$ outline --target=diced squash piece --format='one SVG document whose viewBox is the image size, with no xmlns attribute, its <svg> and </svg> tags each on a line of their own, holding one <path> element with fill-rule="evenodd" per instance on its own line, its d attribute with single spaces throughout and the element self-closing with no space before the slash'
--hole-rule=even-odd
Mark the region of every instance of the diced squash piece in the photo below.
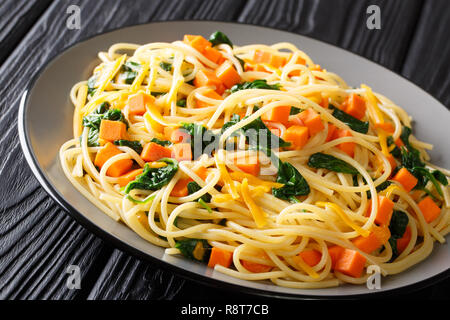
<svg viewBox="0 0 450 320">
<path fill-rule="evenodd" d="M 391 154 L 387 155 L 386 157 L 388 160 L 391 166 L 392 170 L 394 170 L 397 166 L 396 160 L 395 159 L 393 155 Z"/>
<path fill-rule="evenodd" d="M 183 41 L 184 42 L 192 47 L 198 51 L 202 53 L 207 47 L 211 47 L 212 46 L 211 42 L 210 42 L 203 37 L 199 35 L 185 35 Z"/>
<path fill-rule="evenodd" d="M 191 137 L 190 135 L 185 129 L 176 127 L 165 127 L 164 130 L 164 135 L 166 139 L 174 143 L 181 143 L 181 142 L 185 143 L 190 142 Z"/>
<path fill-rule="evenodd" d="M 152 96 L 141 92 L 138 93 L 129 97 L 128 101 L 129 113 L 131 115 L 143 115 L 146 111 L 146 105 L 149 104 L 153 104 L 155 100 L 156 99 Z"/>
<path fill-rule="evenodd" d="M 188 195 L 189 194 L 187 186 L 188 183 L 194 181 L 190 178 L 182 178 L 178 180 L 171 192 L 170 195 L 174 197 L 184 197 Z"/>
<path fill-rule="evenodd" d="M 417 184 L 418 183 L 418 179 L 413 175 L 405 168 L 401 168 L 392 179 L 393 180 L 398 182 L 402 185 L 406 192 L 408 192 L 412 190 Z"/>
<path fill-rule="evenodd" d="M 393 124 L 388 122 L 383 122 L 385 123 L 375 123 L 375 128 L 377 128 L 381 129 L 390 134 L 393 134 L 395 131 L 394 125 Z"/>
<path fill-rule="evenodd" d="M 163 129 L 163 134 L 166 140 L 173 141 L 171 140 L 173 132 L 178 129 L 178 127 L 170 126 L 165 126 Z"/>
<path fill-rule="evenodd" d="M 403 252 L 406 248 L 411 240 L 412 234 L 410 226 L 407 226 L 405 232 L 402 237 L 403 238 L 397 239 L 397 249 L 399 253 Z"/>
<path fill-rule="evenodd" d="M 404 146 L 404 144 L 400 137 L 398 138 L 393 142 L 397 145 L 395 146 L 398 146 L 399 148 L 403 146 Z"/>
<path fill-rule="evenodd" d="M 349 249 L 344 249 L 339 258 L 335 266 L 335 270 L 352 277 L 357 278 L 361 277 L 365 264 L 367 259 L 357 251 Z"/>
<path fill-rule="evenodd" d="M 300 120 L 299 114 L 297 114 L 289 117 L 289 121 L 287 125 L 285 126 L 288 127 L 294 125 L 302 126 L 306 126 L 305 125 L 301 119 Z"/>
<path fill-rule="evenodd" d="M 213 62 L 217 64 L 219 64 L 223 58 L 222 54 L 217 49 L 210 47 L 205 47 L 203 54 L 206 58 Z"/>
<path fill-rule="evenodd" d="M 343 247 L 336 245 L 335 245 L 328 248 L 328 252 L 330 256 L 331 260 L 331 267 L 334 271 L 337 262 L 344 251 L 345 250 Z"/>
<path fill-rule="evenodd" d="M 355 143 L 353 142 L 345 142 L 338 145 L 337 146 L 337 147 L 346 153 L 351 157 L 355 156 L 354 155 Z M 333 140 L 336 139 L 344 137 L 351 137 L 352 135 L 350 130 L 338 128 L 335 132 L 335 134 Z"/>
<path fill-rule="evenodd" d="M 200 69 L 197 73 L 194 80 L 194 84 L 196 87 L 211 86 L 215 87 L 215 89 L 219 94 L 223 94 L 225 88 L 221 81 L 216 75 L 213 71 L 211 71 L 204 69 Z"/>
<path fill-rule="evenodd" d="M 208 267 L 214 268 L 214 266 L 218 264 L 228 268 L 231 265 L 232 261 L 233 253 L 216 247 L 212 247 L 210 256 L 208 264 Z"/>
<path fill-rule="evenodd" d="M 389 225 L 390 220 L 392 216 L 393 212 L 394 203 L 389 199 L 385 197 L 381 196 L 378 196 L 378 209 L 377 214 L 375 218 L 375 222 L 379 225 Z M 370 216 L 372 206 L 371 205 L 371 199 L 370 201 L 369 199 L 368 204 L 367 216 Z"/>
<path fill-rule="evenodd" d="M 241 264 L 242 264 L 244 268 L 251 272 L 255 273 L 259 273 L 268 272 L 272 269 L 272 266 L 256 263 L 245 260 L 241 260 Z"/>
<path fill-rule="evenodd" d="M 208 178 L 209 173 L 208 169 L 202 166 L 200 166 L 197 170 L 193 171 L 203 180 L 206 181 L 207 176 Z"/>
<path fill-rule="evenodd" d="M 118 178 L 118 184 L 122 187 L 126 186 L 129 182 L 134 181 L 137 176 L 143 172 L 143 171 L 142 167 L 141 169 L 137 169 L 130 171 L 119 177 Z"/>
<path fill-rule="evenodd" d="M 268 121 L 279 122 L 285 125 L 288 124 L 291 107 L 292 106 L 280 106 L 273 108 L 270 110 L 261 115 L 261 119 L 265 121 Z"/>
<path fill-rule="evenodd" d="M 113 177 L 118 177 L 129 171 L 132 167 L 134 162 L 130 159 L 123 159 L 113 163 L 108 169 L 106 173 L 108 176 Z"/>
<path fill-rule="evenodd" d="M 377 227 L 375 225 L 369 235 L 369 236 L 365 237 L 361 236 L 357 237 L 356 239 L 352 241 L 355 246 L 359 248 L 362 252 L 370 253 L 379 248 L 389 240 L 390 234 L 389 228 L 387 226 L 381 227 Z"/>
<path fill-rule="evenodd" d="M 260 172 L 260 164 L 257 156 L 253 156 L 249 157 L 246 156 L 235 160 L 235 165 L 241 170 L 246 173 L 250 174 L 254 176 L 258 176 Z"/>
<path fill-rule="evenodd" d="M 97 153 L 94 160 L 94 165 L 100 168 L 101 168 L 106 161 L 110 158 L 116 155 L 121 153 L 121 151 L 113 144 L 109 142 L 107 142 Z"/>
<path fill-rule="evenodd" d="M 311 108 L 309 108 L 299 113 L 298 116 L 302 121 L 306 127 L 308 127 L 310 136 L 313 136 L 324 129 L 324 125 L 319 114 Z"/>
<path fill-rule="evenodd" d="M 276 68 L 278 68 L 286 64 L 286 58 L 279 55 L 275 55 L 268 52 L 263 51 L 259 50 L 255 50 L 253 56 L 253 62 L 256 63 L 266 63 Z"/>
<path fill-rule="evenodd" d="M 190 160 L 192 160 L 192 155 L 191 144 L 189 143 L 175 143 L 172 147 L 172 153 L 171 157 L 174 158 L 179 161 Z"/>
<path fill-rule="evenodd" d="M 327 135 L 326 142 L 328 142 L 334 139 L 336 130 L 337 130 L 337 128 L 334 124 L 330 123 L 328 125 L 328 131 Z"/>
<path fill-rule="evenodd" d="M 299 64 L 304 65 L 306 64 L 306 60 L 300 57 L 297 57 L 295 64 Z M 289 76 L 300 76 L 301 71 L 299 70 L 294 70 L 289 73 Z M 287 60 L 286 63 L 291 59 L 292 55 L 292 53 Z"/>
<path fill-rule="evenodd" d="M 294 150 L 295 149 L 301 149 L 307 142 L 309 138 L 309 131 L 308 127 L 302 126 L 293 125 L 286 129 L 285 134 L 284 132 L 283 139 L 286 141 L 291 143 Z"/>
<path fill-rule="evenodd" d="M 349 96 L 340 107 L 343 111 L 360 120 L 363 118 L 366 112 L 366 104 L 364 99 L 358 95 L 354 93 L 353 93 L 349 95 Z"/>
<path fill-rule="evenodd" d="M 240 75 L 238 73 L 231 62 L 227 60 L 221 64 L 215 71 L 215 74 L 220 81 L 224 84 L 225 87 L 229 89 L 230 88 L 241 81 Z"/>
<path fill-rule="evenodd" d="M 306 249 L 293 258 L 293 260 L 297 262 L 299 256 L 308 266 L 313 267 L 319 263 L 321 259 L 321 254 L 319 251 L 311 249 Z"/>
<path fill-rule="evenodd" d="M 101 119 L 99 134 L 99 139 L 101 139 L 107 141 L 112 141 L 124 139 L 127 139 L 128 135 L 127 134 L 127 129 L 126 124 L 120 121 L 116 121 L 108 120 L 103 119 L 102 121 Z"/>
<path fill-rule="evenodd" d="M 279 137 L 281 136 L 281 130 L 278 126 L 274 125 L 271 121 L 263 121 L 267 128 L 274 134 Z"/>
<path fill-rule="evenodd" d="M 430 196 L 428 196 L 421 200 L 418 204 L 418 205 L 424 217 L 426 222 L 429 223 L 435 220 L 440 214 L 441 210 L 439 206 L 434 202 Z"/>
<path fill-rule="evenodd" d="M 319 105 L 326 109 L 329 107 L 329 96 L 326 94 L 324 94 L 322 93 L 321 101 L 320 101 Z"/>
<path fill-rule="evenodd" d="M 145 145 L 144 145 L 143 149 L 141 153 L 141 157 L 144 161 L 149 162 L 157 161 L 158 160 L 162 158 L 170 158 L 172 153 L 170 148 L 168 148 L 159 144 L 152 142 L 150 142 Z"/>
<path fill-rule="evenodd" d="M 276 68 L 279 68 L 286 64 L 286 58 L 282 56 L 278 55 L 272 55 L 269 64 Z"/>
<path fill-rule="evenodd" d="M 258 50 L 256 50 L 253 52 L 253 56 L 252 61 L 255 63 L 269 63 L 269 62 L 271 58 L 271 53 L 264 51 Z"/>
<path fill-rule="evenodd" d="M 114 156 L 122 153 L 113 143 L 107 142 L 103 148 L 98 151 L 94 160 L 94 164 L 98 167 L 101 168 L 107 160 Z M 124 159 L 117 161 L 111 165 L 108 169 L 106 173 L 109 176 L 114 177 L 118 177 L 129 171 L 133 165 L 133 161 L 130 159 Z"/>
<path fill-rule="evenodd" d="M 209 89 L 202 93 L 203 96 L 213 99 L 218 100 L 223 100 L 223 97 L 220 95 L 215 91 L 211 89 Z M 196 99 L 196 106 L 199 108 L 207 107 L 212 106 L 206 102 Z"/>
</svg>

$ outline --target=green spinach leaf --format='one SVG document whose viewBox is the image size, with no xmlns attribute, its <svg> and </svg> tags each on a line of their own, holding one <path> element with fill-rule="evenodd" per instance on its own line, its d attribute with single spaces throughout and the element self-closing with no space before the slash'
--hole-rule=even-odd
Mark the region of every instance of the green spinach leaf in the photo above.
<svg viewBox="0 0 450 320">
<path fill-rule="evenodd" d="M 201 186 L 199 185 L 194 181 L 187 183 L 188 195 L 189 193 L 189 195 L 201 190 Z M 199 201 L 201 198 L 204 202 L 208 203 L 210 202 L 212 197 L 211 196 L 209 193 L 206 193 L 199 198 Z"/>
<path fill-rule="evenodd" d="M 157 161 L 167 163 L 167 167 L 155 168 L 151 168 L 147 163 L 144 167 L 143 173 L 137 176 L 135 180 L 128 183 L 125 189 L 125 193 L 128 194 L 131 190 L 135 189 L 144 190 L 158 190 L 162 187 L 168 184 L 178 170 L 178 162 L 174 159 L 167 158 L 163 158 Z"/>
<path fill-rule="evenodd" d="M 389 228 L 391 235 L 389 242 L 392 248 L 393 254 L 391 260 L 392 262 L 399 254 L 397 247 L 397 240 L 402 238 L 406 230 L 407 226 L 409 222 L 409 218 L 405 212 L 398 210 L 394 210 L 389 224 Z"/>
<path fill-rule="evenodd" d="M 182 254 L 189 259 L 198 261 L 203 262 L 208 262 L 211 250 L 211 247 L 206 240 L 202 239 L 187 239 L 185 240 L 180 240 L 176 241 L 175 248 L 179 249 Z"/>
<path fill-rule="evenodd" d="M 177 100 L 176 105 L 179 107 L 184 107 L 182 108 L 186 107 L 186 99 L 179 99 L 181 100 Z"/>
<path fill-rule="evenodd" d="M 333 113 L 332 114 L 333 116 L 347 125 L 353 130 L 360 133 L 367 134 L 369 127 L 369 122 L 364 122 L 339 109 L 334 107 Z"/>
<path fill-rule="evenodd" d="M 224 43 L 224 44 L 228 44 L 232 49 L 233 47 L 233 45 L 229 38 L 222 32 L 220 31 L 215 31 L 215 32 L 211 34 L 208 40 L 212 43 L 213 47 L 214 46 Z"/>
<path fill-rule="evenodd" d="M 310 188 L 307 182 L 304 178 L 294 166 L 287 162 L 280 162 L 278 168 L 277 182 L 284 184 L 284 186 L 280 188 L 272 188 L 272 194 L 278 198 L 285 200 L 293 200 L 292 198 L 296 196 L 307 195 L 310 193 Z"/>
<path fill-rule="evenodd" d="M 129 147 L 135 151 L 140 155 L 143 149 L 143 148 L 140 142 L 138 141 L 134 141 L 122 139 L 118 140 L 116 140 L 115 139 L 114 144 L 120 146 L 124 146 Z"/>
<path fill-rule="evenodd" d="M 122 67 L 123 72 L 124 70 L 124 80 L 126 84 L 132 84 L 135 79 L 137 75 L 140 70 L 141 66 L 139 63 L 130 61 L 127 61 Z"/>
<path fill-rule="evenodd" d="M 308 161 L 308 166 L 315 168 L 322 168 L 327 169 L 331 171 L 343 173 L 356 174 L 360 173 L 352 166 L 344 161 L 337 158 L 331 155 L 326 154 L 322 153 L 316 153 L 311 155 Z"/>
<path fill-rule="evenodd" d="M 267 83 L 268 82 L 264 79 L 259 79 L 249 82 L 245 82 L 241 84 L 237 84 L 233 86 L 230 90 L 231 94 L 232 93 L 242 90 L 253 89 L 265 89 L 276 90 L 280 90 L 281 86 L 280 84 L 275 84 L 271 85 Z"/>
<path fill-rule="evenodd" d="M 173 143 L 171 141 L 165 140 L 161 140 L 157 138 L 153 138 L 149 141 L 152 142 L 156 143 L 162 146 L 171 146 Z"/>
<path fill-rule="evenodd" d="M 95 93 L 96 89 L 95 86 L 97 79 L 98 79 L 97 74 L 95 74 L 89 78 L 87 83 L 88 89 L 88 95 L 91 96 Z"/>
<path fill-rule="evenodd" d="M 172 64 L 170 63 L 165 62 L 161 62 L 160 65 L 160 67 L 164 70 L 168 72 L 172 71 Z"/>
</svg>

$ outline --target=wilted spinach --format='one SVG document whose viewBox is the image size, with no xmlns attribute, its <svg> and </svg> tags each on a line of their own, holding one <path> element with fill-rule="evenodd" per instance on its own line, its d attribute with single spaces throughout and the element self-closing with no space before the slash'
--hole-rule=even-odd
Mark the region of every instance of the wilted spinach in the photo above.
<svg viewBox="0 0 450 320">
<path fill-rule="evenodd" d="M 334 109 L 332 114 L 333 116 L 347 125 L 353 130 L 357 132 L 365 134 L 368 132 L 369 126 L 369 122 L 364 122 L 339 109 L 335 107 L 332 108 Z"/>
<path fill-rule="evenodd" d="M 202 239 L 187 239 L 185 240 L 176 240 L 175 248 L 179 249 L 182 254 L 189 259 L 198 261 L 203 262 L 208 262 L 211 250 L 211 247 L 206 240 Z"/>
<path fill-rule="evenodd" d="M 141 67 L 141 66 L 139 63 L 130 61 L 128 61 L 122 66 L 122 70 L 124 71 L 124 80 L 126 84 L 132 84 L 136 77 Z"/>
<path fill-rule="evenodd" d="M 162 146 L 169 146 L 173 144 L 171 141 L 165 140 L 161 140 L 157 138 L 153 138 L 149 141 L 152 142 L 153 142 L 158 144 Z"/>
<path fill-rule="evenodd" d="M 142 152 L 143 148 L 140 142 L 138 141 L 134 141 L 122 139 L 118 140 L 116 140 L 115 139 L 114 144 L 120 146 L 124 146 L 129 147 L 135 151 L 139 154 Z"/>
<path fill-rule="evenodd" d="M 391 235 L 389 242 L 391 246 L 393 254 L 391 260 L 392 262 L 399 254 L 397 247 L 397 240 L 402 238 L 406 230 L 407 226 L 409 222 L 409 218 L 405 212 L 397 210 L 394 210 L 390 221 L 389 228 Z"/>
<path fill-rule="evenodd" d="M 192 181 L 187 184 L 188 193 L 189 195 L 201 190 L 201 186 L 196 183 L 195 181 Z M 200 201 L 200 199 L 207 203 L 209 203 L 210 202 L 212 197 L 211 196 L 209 193 L 207 193 L 203 195 L 199 198 Z"/>
<path fill-rule="evenodd" d="M 295 196 L 308 195 L 310 192 L 310 187 L 305 179 L 294 166 L 287 162 L 279 162 L 278 169 L 277 182 L 285 185 L 280 188 L 272 188 L 272 194 L 278 198 L 285 200 L 289 200 L 293 202 L 298 202 Z"/>
<path fill-rule="evenodd" d="M 316 153 L 311 155 L 308 161 L 308 166 L 315 168 L 321 168 L 336 172 L 354 174 L 360 174 L 354 167 L 342 160 L 330 155 L 322 153 Z"/>
<path fill-rule="evenodd" d="M 230 90 L 231 94 L 232 93 L 242 90 L 253 89 L 265 89 L 276 90 L 280 90 L 281 86 L 280 84 L 275 84 L 271 85 L 267 83 L 268 82 L 264 79 L 259 79 L 249 82 L 245 82 L 241 84 L 237 84 L 233 86 Z"/>
<path fill-rule="evenodd" d="M 165 185 L 167 185 L 176 173 L 178 169 L 178 164 L 177 160 L 168 158 L 163 158 L 157 161 L 160 162 L 165 162 L 167 166 L 159 168 L 151 168 L 147 162 L 144 167 L 143 173 L 137 176 L 135 180 L 130 182 L 125 188 L 125 193 L 128 194 L 131 190 L 135 189 L 144 190 L 158 190 Z"/>
<path fill-rule="evenodd" d="M 212 43 L 213 47 L 214 46 L 224 43 L 224 44 L 228 44 L 232 49 L 233 47 L 233 45 L 229 38 L 222 32 L 220 31 L 215 31 L 215 32 L 211 34 L 208 40 Z"/>
</svg>

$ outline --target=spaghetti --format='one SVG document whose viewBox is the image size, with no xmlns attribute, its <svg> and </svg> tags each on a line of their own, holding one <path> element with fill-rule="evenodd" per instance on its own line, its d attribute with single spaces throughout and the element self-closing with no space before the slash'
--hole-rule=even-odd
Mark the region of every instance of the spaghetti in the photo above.
<svg viewBox="0 0 450 320">
<path fill-rule="evenodd" d="M 432 146 L 416 139 L 411 132 L 411 119 L 406 112 L 390 100 L 366 86 L 351 88 L 337 75 L 324 69 L 292 44 L 234 46 L 225 34 L 215 31 L 208 40 L 200 36 L 186 35 L 183 41 L 150 43 L 145 45 L 119 43 L 98 54 L 101 61 L 88 81 L 76 83 L 69 94 L 75 107 L 73 122 L 74 137 L 60 148 L 60 159 L 65 175 L 81 193 L 112 218 L 123 223 L 152 244 L 166 248 L 166 254 L 182 254 L 188 258 L 206 263 L 217 271 L 245 280 L 270 280 L 276 285 L 297 288 L 316 288 L 336 286 L 342 283 L 364 284 L 368 276 L 365 270 L 370 265 L 378 265 L 383 275 L 397 274 L 422 261 L 432 252 L 434 240 L 444 244 L 449 228 L 450 198 L 447 185 L 449 171 L 433 166 L 427 153 Z"/>
</svg>

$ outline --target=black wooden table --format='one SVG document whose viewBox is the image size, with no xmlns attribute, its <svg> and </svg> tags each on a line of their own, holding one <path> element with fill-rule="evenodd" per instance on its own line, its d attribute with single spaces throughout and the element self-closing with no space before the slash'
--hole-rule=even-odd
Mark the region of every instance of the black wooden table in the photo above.
<svg viewBox="0 0 450 320">
<path fill-rule="evenodd" d="M 0 8 L 0 149 L 0 299 L 130 299 L 220 301 L 235 300 L 248 301 L 251 297 L 238 293 L 219 290 L 192 282 L 148 262 L 140 260 L 111 246 L 79 225 L 46 194 L 32 174 L 25 161 L 19 145 L 17 127 L 17 102 L 29 80 L 48 59 L 66 47 L 90 36 L 121 27 L 155 21 L 178 20 L 209 20 L 230 21 L 267 26 L 313 37 L 362 55 L 406 77 L 430 93 L 449 108 L 450 104 L 450 2 L 446 0 L 331 0 L 278 1 L 274 0 L 182 0 L 178 1 L 160 0 L 143 1 L 117 0 L 1 0 Z M 417 291 L 397 294 L 391 298 L 449 298 L 450 280 Z M 68 265 L 79 265 L 82 278 L 80 289 L 69 289 L 66 285 Z M 368 6 L 374 4 L 380 8 L 381 28 L 371 30 L 366 26 Z M 80 30 L 67 28 L 68 8 L 75 4 L 81 9 Z"/>
</svg>

